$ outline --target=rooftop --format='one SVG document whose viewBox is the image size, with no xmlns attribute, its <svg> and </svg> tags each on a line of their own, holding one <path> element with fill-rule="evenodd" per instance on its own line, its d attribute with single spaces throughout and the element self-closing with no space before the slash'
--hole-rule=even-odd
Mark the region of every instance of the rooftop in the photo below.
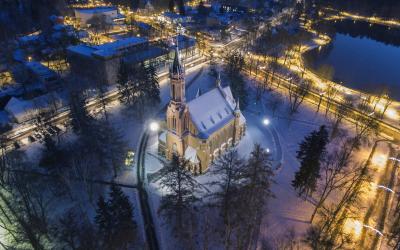
<svg viewBox="0 0 400 250">
<path fill-rule="evenodd" d="M 223 87 L 217 87 L 212 90 L 194 99 L 187 103 L 189 110 L 190 115 L 193 122 L 199 132 L 199 138 L 206 139 L 216 131 L 222 127 L 234 118 L 233 112 L 237 103 L 234 101 L 232 93 L 229 87 L 221 88 Z"/>
<path fill-rule="evenodd" d="M 51 76 L 56 75 L 56 73 L 47 67 L 40 63 L 35 61 L 30 61 L 32 62 L 27 62 L 25 63 L 26 67 L 30 70 L 35 74 L 41 76 Z"/>
<path fill-rule="evenodd" d="M 79 45 L 73 46 L 68 47 L 68 50 L 73 52 L 79 54 L 87 56 L 92 56 L 94 55 L 102 57 L 111 57 L 118 53 L 122 50 L 132 47 L 136 46 L 136 45 L 145 43 L 148 41 L 146 38 L 140 37 L 130 37 L 111 42 L 96 46 L 83 45 Z"/>
<path fill-rule="evenodd" d="M 125 57 L 123 60 L 128 63 L 137 63 L 148 60 L 149 59 L 156 58 L 160 56 L 164 55 L 168 53 L 168 51 L 162 48 L 150 45 L 146 50 L 141 50 L 131 54 Z"/>
<path fill-rule="evenodd" d="M 98 6 L 100 7 L 84 8 L 79 8 L 75 9 L 75 11 L 88 14 L 94 14 L 107 12 L 112 11 L 116 11 L 117 9 L 116 7 L 110 6 Z"/>
</svg>

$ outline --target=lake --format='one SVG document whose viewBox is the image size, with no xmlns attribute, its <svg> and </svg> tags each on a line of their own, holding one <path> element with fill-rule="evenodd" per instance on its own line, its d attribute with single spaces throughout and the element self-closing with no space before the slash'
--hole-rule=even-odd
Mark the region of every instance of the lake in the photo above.
<svg viewBox="0 0 400 250">
<path fill-rule="evenodd" d="M 307 66 L 317 72 L 322 65 L 329 65 L 333 67 L 334 72 L 333 81 L 342 82 L 346 86 L 355 89 L 376 94 L 387 88 L 391 97 L 400 101 L 400 31 L 380 26 L 374 25 L 371 27 L 366 23 L 355 23 L 346 21 L 339 24 L 335 24 L 336 32 L 330 35 L 333 39 L 330 44 L 319 49 L 315 49 L 306 53 L 304 57 Z"/>
</svg>

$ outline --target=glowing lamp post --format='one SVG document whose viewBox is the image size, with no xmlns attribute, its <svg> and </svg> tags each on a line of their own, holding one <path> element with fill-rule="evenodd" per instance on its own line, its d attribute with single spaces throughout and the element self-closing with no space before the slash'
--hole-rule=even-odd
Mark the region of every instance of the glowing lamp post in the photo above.
<svg viewBox="0 0 400 250">
<path fill-rule="evenodd" d="M 150 130 L 153 132 L 154 132 L 158 131 L 160 127 L 158 123 L 156 122 L 151 122 L 149 126 Z"/>
<path fill-rule="evenodd" d="M 263 124 L 266 126 L 270 125 L 271 122 L 270 121 L 268 118 L 264 118 L 263 120 Z"/>
</svg>

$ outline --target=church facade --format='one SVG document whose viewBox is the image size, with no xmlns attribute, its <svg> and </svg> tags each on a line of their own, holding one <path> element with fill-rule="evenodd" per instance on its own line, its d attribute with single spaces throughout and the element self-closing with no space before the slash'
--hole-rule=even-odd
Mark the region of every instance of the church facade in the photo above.
<svg viewBox="0 0 400 250">
<path fill-rule="evenodd" d="M 239 102 L 234 100 L 230 87 L 222 87 L 220 77 L 218 77 L 215 88 L 203 94 L 198 93 L 194 99 L 187 102 L 185 95 L 185 70 L 180 58 L 178 49 L 176 49 L 174 60 L 170 69 L 170 92 L 171 98 L 166 113 L 166 131 L 159 136 L 159 144 L 163 147 L 159 150 L 165 155 L 168 160 L 171 160 L 174 154 L 187 160 L 191 171 L 196 174 L 200 174 L 205 172 L 213 161 L 229 148 L 235 146 L 245 134 L 246 126 L 246 121 L 239 108 Z"/>
</svg>

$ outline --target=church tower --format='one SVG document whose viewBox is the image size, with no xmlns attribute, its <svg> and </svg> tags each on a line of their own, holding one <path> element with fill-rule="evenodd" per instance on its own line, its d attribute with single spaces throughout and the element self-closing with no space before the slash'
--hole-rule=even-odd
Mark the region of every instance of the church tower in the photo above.
<svg viewBox="0 0 400 250">
<path fill-rule="evenodd" d="M 187 108 L 186 104 L 185 93 L 185 70 L 180 58 L 178 46 L 176 44 L 174 60 L 170 68 L 170 93 L 171 99 L 167 111 L 167 131 L 166 146 L 167 150 L 166 153 L 167 159 L 171 159 L 174 154 L 181 156 L 183 156 L 187 143 L 187 138 L 189 126 L 189 117 Z"/>
<path fill-rule="evenodd" d="M 178 46 L 177 44 L 175 50 L 175 55 L 172 66 L 170 68 L 170 73 L 171 95 L 171 101 L 175 102 L 176 103 L 184 103 L 185 101 L 185 71 L 180 59 L 180 58 Z"/>
</svg>

